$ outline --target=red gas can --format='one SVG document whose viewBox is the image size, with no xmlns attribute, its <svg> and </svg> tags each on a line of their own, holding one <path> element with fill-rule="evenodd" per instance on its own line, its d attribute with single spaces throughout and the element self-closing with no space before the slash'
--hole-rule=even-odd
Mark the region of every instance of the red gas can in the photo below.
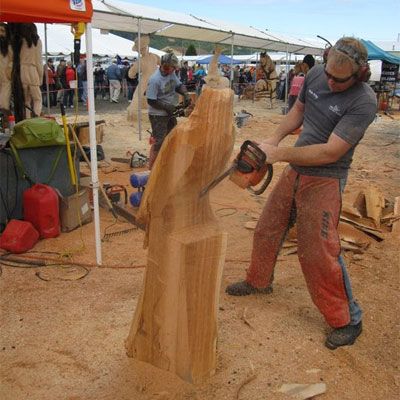
<svg viewBox="0 0 400 400">
<path fill-rule="evenodd" d="M 31 222 L 38 231 L 41 238 L 50 238 L 58 236 L 60 232 L 59 203 L 58 195 L 52 187 L 42 184 L 36 184 L 23 192 L 23 198 L 24 220 Z"/>
<path fill-rule="evenodd" d="M 25 252 L 29 250 L 35 245 L 39 238 L 39 233 L 30 222 L 11 219 L 7 225 L 3 233 L 0 237 L 0 248 L 8 251 L 12 253 L 21 253 Z"/>
</svg>

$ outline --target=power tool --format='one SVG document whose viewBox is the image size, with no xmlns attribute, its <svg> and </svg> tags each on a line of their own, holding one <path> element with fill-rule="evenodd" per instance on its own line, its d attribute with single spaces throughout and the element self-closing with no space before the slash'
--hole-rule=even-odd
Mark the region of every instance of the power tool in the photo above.
<svg viewBox="0 0 400 400">
<path fill-rule="evenodd" d="M 266 154 L 258 147 L 256 143 L 249 140 L 246 140 L 242 145 L 239 154 L 233 162 L 231 167 L 205 187 L 200 193 L 200 197 L 203 197 L 209 190 L 213 188 L 228 176 L 235 184 L 242 188 L 246 188 L 254 194 L 259 195 L 265 191 L 272 179 L 273 175 L 273 169 L 272 165 L 267 163 Z M 259 184 L 263 179 L 267 175 L 263 183 L 259 189 L 256 190 L 252 188 Z"/>
</svg>

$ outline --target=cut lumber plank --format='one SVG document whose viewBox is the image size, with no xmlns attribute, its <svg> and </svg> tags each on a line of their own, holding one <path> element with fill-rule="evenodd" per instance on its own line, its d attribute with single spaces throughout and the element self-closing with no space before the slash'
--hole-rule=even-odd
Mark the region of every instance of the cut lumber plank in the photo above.
<svg viewBox="0 0 400 400">
<path fill-rule="evenodd" d="M 383 196 L 378 189 L 370 185 L 365 191 L 365 196 L 366 208 L 367 216 L 373 220 L 377 228 L 381 227 L 380 226 L 380 220 L 382 215 L 382 211 L 385 206 L 385 200 Z"/>
<path fill-rule="evenodd" d="M 166 138 L 155 162 L 136 219 L 147 226 L 145 243 L 148 247 L 148 258 L 143 290 L 137 305 L 126 345 L 128 355 L 174 373 L 189 382 L 202 382 L 215 373 L 216 364 L 217 318 L 222 271 L 225 255 L 227 235 L 220 227 L 210 205 L 208 194 L 200 198 L 200 191 L 224 170 L 232 152 L 234 139 L 233 118 L 233 93 L 228 87 L 228 82 L 215 75 L 211 67 L 207 82 L 190 117 L 180 122 Z M 216 61 L 211 66 L 216 70 Z"/>
<path fill-rule="evenodd" d="M 395 220 L 393 221 L 392 228 L 392 232 L 397 234 L 399 237 L 400 233 L 400 220 L 398 219 L 396 219 L 400 217 L 400 196 L 399 196 L 395 198 L 394 209 L 394 216 Z"/>
</svg>

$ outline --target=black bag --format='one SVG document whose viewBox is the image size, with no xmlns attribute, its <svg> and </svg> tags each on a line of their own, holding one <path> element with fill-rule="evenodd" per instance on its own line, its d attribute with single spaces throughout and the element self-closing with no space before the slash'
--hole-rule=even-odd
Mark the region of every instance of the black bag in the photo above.
<svg viewBox="0 0 400 400">
<path fill-rule="evenodd" d="M 101 145 L 97 145 L 97 161 L 101 161 L 105 159 L 104 151 Z M 83 149 L 88 159 L 91 160 L 90 149 L 90 147 L 88 146 L 82 146 Z M 79 161 L 85 161 L 85 159 L 83 155 L 79 153 Z"/>
</svg>

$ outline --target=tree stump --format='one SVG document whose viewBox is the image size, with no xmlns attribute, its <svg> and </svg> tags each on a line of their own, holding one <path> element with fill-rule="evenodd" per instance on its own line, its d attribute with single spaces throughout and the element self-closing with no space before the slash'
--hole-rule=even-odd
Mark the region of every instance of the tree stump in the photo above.
<svg viewBox="0 0 400 400">
<path fill-rule="evenodd" d="M 234 138 L 233 119 L 233 92 L 226 87 L 227 83 L 221 77 L 211 78 L 210 84 L 206 85 L 190 117 L 177 125 L 164 142 L 152 171 L 144 193 L 138 215 L 138 220 L 147 225 L 146 242 L 148 246 L 148 258 L 143 290 L 139 299 L 126 345 L 128 355 L 174 373 L 189 382 L 200 382 L 214 374 L 216 365 L 217 315 L 222 272 L 225 256 L 227 234 L 221 230 L 210 206 L 208 194 L 199 199 L 199 192 L 224 170 L 232 151 Z"/>
</svg>

